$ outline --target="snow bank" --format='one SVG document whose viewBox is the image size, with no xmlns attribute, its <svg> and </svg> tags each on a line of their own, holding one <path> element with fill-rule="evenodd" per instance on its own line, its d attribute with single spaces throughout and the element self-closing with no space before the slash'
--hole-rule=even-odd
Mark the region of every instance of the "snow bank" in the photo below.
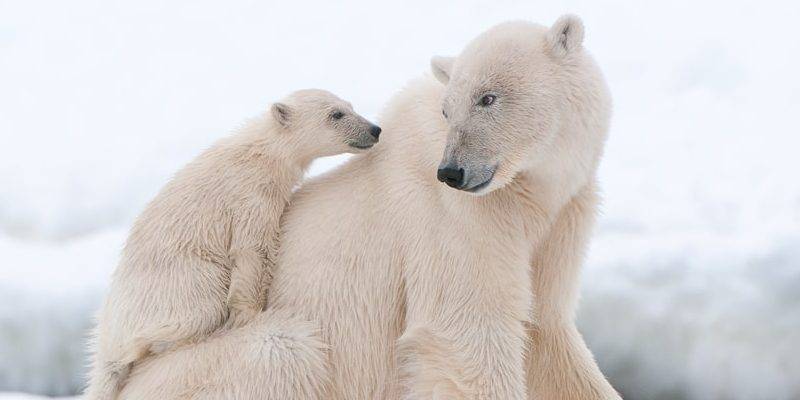
<svg viewBox="0 0 800 400">
<path fill-rule="evenodd" d="M 706 235 L 655 238 L 626 234 L 606 234 L 595 239 L 584 280 L 583 297 L 579 320 L 580 327 L 603 370 L 622 393 L 634 399 L 794 399 L 800 397 L 800 366 L 797 339 L 800 328 L 800 294 L 797 289 L 800 278 L 800 235 L 778 238 L 767 244 Z"/>
<path fill-rule="evenodd" d="M 0 387 L 9 390 L 26 390 L 49 395 L 65 395 L 77 393 L 84 385 L 84 367 L 87 363 L 85 342 L 92 323 L 91 318 L 99 303 L 124 240 L 124 231 L 119 230 L 88 236 L 64 243 L 33 243 L 0 236 L 0 253 L 5 261 L 0 271 L 0 372 Z"/>
<path fill-rule="evenodd" d="M 47 399 L 54 400 L 77 400 L 77 397 L 63 397 L 57 398 L 47 397 L 43 397 L 22 393 L 0 393 L 0 400 L 43 400 Z"/>
<path fill-rule="evenodd" d="M 601 172 L 605 205 L 586 265 L 580 326 L 604 371 L 628 399 L 800 399 L 800 351 L 789 341 L 800 336 L 800 184 L 798 169 L 800 86 L 799 2 L 682 1 L 654 3 L 627 1 L 558 3 L 461 1 L 456 5 L 418 1 L 383 6 L 361 0 L 345 5 L 323 1 L 310 5 L 232 1 L 223 8 L 208 0 L 184 4 L 142 1 L 119 4 L 85 1 L 49 4 L 45 14 L 38 3 L 22 2 L 0 4 L 0 234 L 0 389 L 55 395 L 74 395 L 84 383 L 84 340 L 133 217 L 181 164 L 273 99 L 300 87 L 324 87 L 352 101 L 358 111 L 375 118 L 382 104 L 408 80 L 426 71 L 431 54 L 453 54 L 478 32 L 499 21 L 520 18 L 549 22 L 565 11 L 580 14 L 587 27 L 587 43 L 606 73 L 616 102 L 612 130 Z M 316 163 L 314 174 L 329 169 L 346 156 Z"/>
</svg>

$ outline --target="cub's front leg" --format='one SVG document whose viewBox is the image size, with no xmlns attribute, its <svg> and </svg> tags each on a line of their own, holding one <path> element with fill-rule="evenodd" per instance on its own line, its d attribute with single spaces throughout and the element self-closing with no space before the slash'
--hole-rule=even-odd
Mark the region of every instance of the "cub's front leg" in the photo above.
<svg viewBox="0 0 800 400">
<path fill-rule="evenodd" d="M 226 326 L 230 327 L 241 326 L 251 320 L 265 308 L 268 289 L 272 278 L 274 263 L 274 257 L 277 250 L 277 218 L 265 217 L 259 213 L 248 218 L 235 228 L 231 243 L 230 256 L 233 264 L 231 272 L 227 300 L 229 314 Z"/>
<path fill-rule="evenodd" d="M 226 326 L 230 327 L 241 326 L 252 319 L 265 308 L 266 295 L 271 277 L 272 265 L 264 252 L 256 249 L 243 249 L 235 252 L 232 257 L 234 264 L 231 274 L 231 278 L 227 300 L 229 314 Z"/>
<path fill-rule="evenodd" d="M 408 327 L 398 343 L 398 354 L 408 398 L 465 399 L 526 399 L 524 355 L 526 347 L 526 333 L 523 322 L 530 303 L 530 289 L 525 266 L 521 265 L 513 274 L 508 267 L 499 270 L 484 266 L 471 270 L 466 264 L 450 268 L 436 268 L 431 271 L 451 270 L 449 276 L 434 273 L 429 279 L 407 279 L 409 308 L 407 317 Z"/>
</svg>

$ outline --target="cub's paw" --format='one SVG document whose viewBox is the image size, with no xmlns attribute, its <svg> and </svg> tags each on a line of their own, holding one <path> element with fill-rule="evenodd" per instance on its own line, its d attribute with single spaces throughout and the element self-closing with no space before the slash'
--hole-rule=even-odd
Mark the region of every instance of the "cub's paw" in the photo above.
<svg viewBox="0 0 800 400">
<path fill-rule="evenodd" d="M 250 309 L 230 308 L 229 311 L 228 317 L 223 326 L 223 329 L 234 329 L 245 325 L 254 319 L 260 314 L 260 310 Z"/>
</svg>

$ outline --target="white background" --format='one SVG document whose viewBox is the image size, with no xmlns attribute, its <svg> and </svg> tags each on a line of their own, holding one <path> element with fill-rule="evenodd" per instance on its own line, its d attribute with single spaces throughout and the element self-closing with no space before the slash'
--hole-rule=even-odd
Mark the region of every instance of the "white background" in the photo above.
<svg viewBox="0 0 800 400">
<path fill-rule="evenodd" d="M 375 3 L 379 2 L 144 1 L 0 1 L 0 390 L 72 395 L 83 385 L 84 339 L 132 219 L 174 171 L 215 140 L 293 89 L 308 87 L 326 88 L 351 101 L 359 112 L 379 121 L 381 106 L 409 80 L 427 72 L 431 55 L 455 55 L 471 38 L 492 25 L 508 19 L 524 19 L 549 24 L 565 11 L 580 15 L 586 26 L 586 44 L 606 73 L 616 103 L 611 133 L 600 175 L 606 203 L 585 269 L 580 326 L 608 379 L 629 399 L 795 399 L 800 397 L 800 190 L 798 151 L 800 131 L 800 6 L 795 1 L 488 1 Z M 342 157 L 315 163 L 314 175 L 342 161 Z"/>
</svg>

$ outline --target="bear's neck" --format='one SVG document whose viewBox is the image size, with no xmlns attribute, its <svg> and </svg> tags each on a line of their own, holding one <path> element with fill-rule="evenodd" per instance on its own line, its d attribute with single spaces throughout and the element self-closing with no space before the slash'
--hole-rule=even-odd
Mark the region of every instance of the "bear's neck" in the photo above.
<svg viewBox="0 0 800 400">
<path fill-rule="evenodd" d="M 234 142 L 233 147 L 241 154 L 241 158 L 247 163 L 269 175 L 279 174 L 295 180 L 300 179 L 314 159 L 313 155 L 309 154 L 296 137 L 306 133 L 300 132 L 294 133 L 284 132 L 270 117 L 267 116 L 250 121 L 231 138 Z"/>
<path fill-rule="evenodd" d="M 561 210 L 588 181 L 568 176 L 569 174 L 560 174 L 561 176 L 544 175 L 538 172 L 524 171 L 519 173 L 507 187 L 499 190 L 509 190 L 515 202 L 519 204 L 529 204 L 532 213 L 539 215 L 547 214 L 548 218 L 556 216 Z"/>
</svg>

